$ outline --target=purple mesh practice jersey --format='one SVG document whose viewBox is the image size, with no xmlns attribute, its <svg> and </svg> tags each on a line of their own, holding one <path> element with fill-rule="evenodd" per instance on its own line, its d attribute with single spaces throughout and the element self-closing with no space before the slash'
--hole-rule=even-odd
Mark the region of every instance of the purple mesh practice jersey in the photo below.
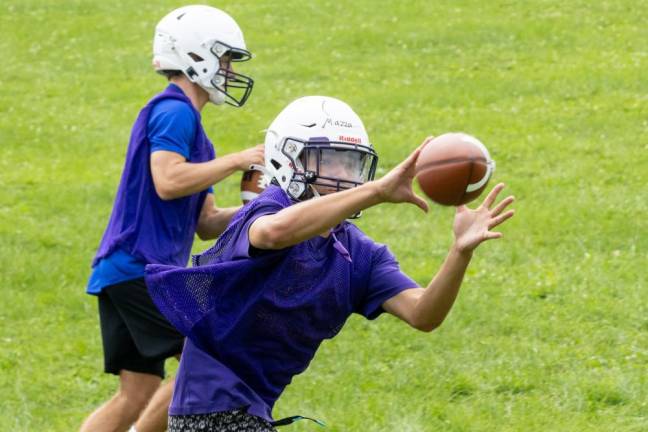
<svg viewBox="0 0 648 432">
<path fill-rule="evenodd" d="M 352 312 L 358 313 L 372 320 L 383 312 L 381 305 L 387 300 L 405 289 L 417 287 L 416 283 L 400 271 L 397 261 L 384 245 L 377 244 L 350 223 L 344 222 L 326 238 L 320 236 L 279 251 L 259 251 L 249 246 L 248 227 L 260 216 L 275 213 L 292 204 L 289 198 L 279 187 L 270 186 L 256 199 L 247 204 L 235 217 L 213 248 L 194 258 L 194 268 L 186 268 L 158 265 L 147 265 L 147 285 L 154 301 L 164 315 L 188 338 L 177 375 L 173 399 L 169 413 L 173 415 L 199 414 L 248 407 L 248 412 L 269 420 L 274 403 L 293 377 L 306 369 L 322 341 L 336 335 Z"/>
</svg>

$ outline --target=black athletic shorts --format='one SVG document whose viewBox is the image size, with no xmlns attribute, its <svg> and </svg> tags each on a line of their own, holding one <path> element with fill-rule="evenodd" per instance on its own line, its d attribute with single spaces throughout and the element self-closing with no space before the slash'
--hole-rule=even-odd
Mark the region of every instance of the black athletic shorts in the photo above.
<svg viewBox="0 0 648 432">
<path fill-rule="evenodd" d="M 157 375 L 164 378 L 164 363 L 167 358 L 180 354 L 183 346 L 184 338 L 166 319 L 159 311 L 150 297 L 143 278 L 123 282 L 104 288 L 98 298 L 101 331 L 104 351 L 104 362 L 105 372 L 118 375 L 122 369 L 130 371 Z"/>
</svg>

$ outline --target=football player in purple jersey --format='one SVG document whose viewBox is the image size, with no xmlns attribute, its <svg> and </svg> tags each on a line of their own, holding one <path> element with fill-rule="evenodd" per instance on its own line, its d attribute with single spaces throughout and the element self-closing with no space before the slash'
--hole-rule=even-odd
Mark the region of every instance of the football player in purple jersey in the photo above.
<svg viewBox="0 0 648 432">
<path fill-rule="evenodd" d="M 181 333 L 187 336 L 169 412 L 169 431 L 226 430 L 265 432 L 304 417 L 298 416 L 274 420 L 271 408 L 294 376 L 305 371 L 322 341 L 336 336 L 352 312 L 373 320 L 386 311 L 416 329 L 430 333 L 443 322 L 454 302 L 474 250 L 485 240 L 500 238 L 501 233 L 490 230 L 513 216 L 511 196 L 495 203 L 504 185 L 496 185 L 477 209 L 458 207 L 453 225 L 454 241 L 441 268 L 424 289 L 402 271 L 387 246 L 375 242 L 349 221 L 366 209 L 382 203 L 412 203 L 427 212 L 427 203 L 412 191 L 416 160 L 425 143 L 384 176 L 374 181 L 377 158 L 361 120 L 347 104 L 329 97 L 314 96 L 297 99 L 285 108 L 268 128 L 265 144 L 265 175 L 268 185 L 264 192 L 241 209 L 212 248 L 195 257 L 192 269 L 160 265 L 148 265 L 146 279 L 152 298 L 160 310 Z"/>
</svg>

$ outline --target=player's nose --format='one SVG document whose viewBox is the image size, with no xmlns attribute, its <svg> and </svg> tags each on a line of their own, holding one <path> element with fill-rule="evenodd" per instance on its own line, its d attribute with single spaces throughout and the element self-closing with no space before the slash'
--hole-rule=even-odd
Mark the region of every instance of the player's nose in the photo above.
<svg viewBox="0 0 648 432">
<path fill-rule="evenodd" d="M 344 166 L 340 165 L 335 165 L 331 167 L 330 172 L 332 176 L 342 178 L 348 178 L 349 174 L 348 170 Z"/>
</svg>

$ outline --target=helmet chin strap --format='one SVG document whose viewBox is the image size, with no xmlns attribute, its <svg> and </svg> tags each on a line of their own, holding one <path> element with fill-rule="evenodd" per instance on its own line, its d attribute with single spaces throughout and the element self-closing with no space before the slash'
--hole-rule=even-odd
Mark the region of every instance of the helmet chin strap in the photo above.
<svg viewBox="0 0 648 432">
<path fill-rule="evenodd" d="M 319 197 L 321 196 L 317 190 L 314 186 L 313 184 L 308 184 L 313 195 L 313 197 Z"/>
<path fill-rule="evenodd" d="M 225 97 L 224 93 L 216 89 L 208 89 L 203 87 L 204 90 L 208 92 L 210 102 L 216 105 L 221 105 L 225 104 Z"/>
</svg>

